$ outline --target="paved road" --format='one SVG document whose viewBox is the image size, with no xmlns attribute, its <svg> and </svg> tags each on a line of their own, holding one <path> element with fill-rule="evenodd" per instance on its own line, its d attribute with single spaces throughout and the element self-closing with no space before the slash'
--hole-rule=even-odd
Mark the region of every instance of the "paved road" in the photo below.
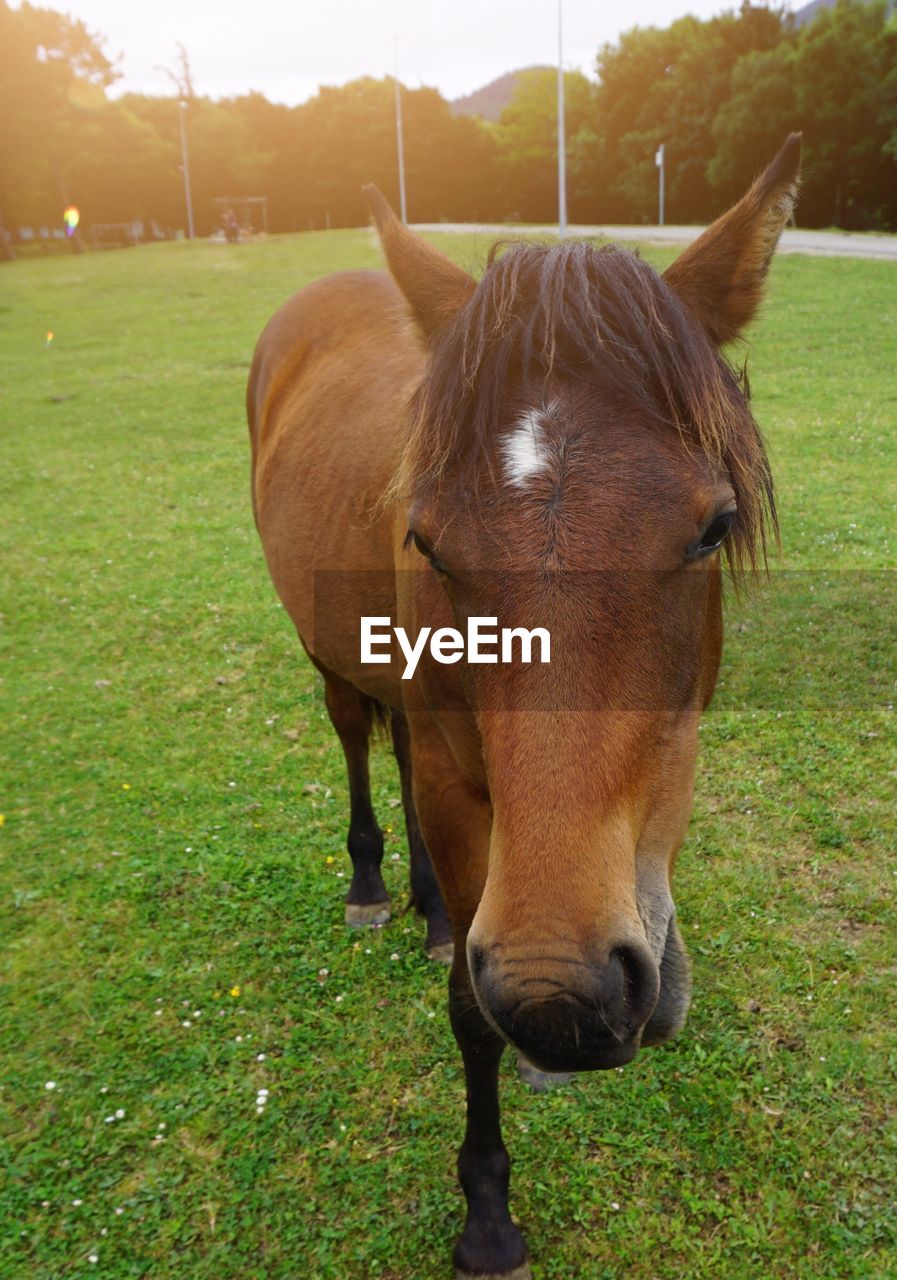
<svg viewBox="0 0 897 1280">
<path fill-rule="evenodd" d="M 897 260 L 897 235 L 866 234 L 785 229 L 781 238 L 778 252 L 828 256 L 837 256 Z M 570 234 L 576 236 L 598 237 L 615 241 L 644 241 L 683 245 L 689 243 L 699 235 L 702 228 L 690 226 L 583 226 L 570 227 Z M 413 224 L 417 231 L 482 234 L 489 236 L 551 235 L 556 233 L 556 226 L 516 226 L 496 224 Z"/>
</svg>

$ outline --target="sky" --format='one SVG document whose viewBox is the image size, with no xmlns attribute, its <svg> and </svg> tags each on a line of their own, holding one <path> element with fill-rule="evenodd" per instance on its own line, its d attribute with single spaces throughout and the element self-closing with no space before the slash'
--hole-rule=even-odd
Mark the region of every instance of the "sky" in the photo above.
<svg viewBox="0 0 897 1280">
<path fill-rule="evenodd" d="M 507 71 L 539 63 L 554 63 L 558 55 L 557 0 L 198 0 L 35 0 L 39 5 L 64 11 L 84 21 L 92 32 L 106 36 L 106 56 L 121 57 L 115 94 L 130 90 L 155 94 L 172 93 L 172 83 L 159 66 L 177 67 L 176 42 L 182 42 L 189 52 L 196 92 L 211 97 L 235 96 L 256 89 L 273 101 L 294 105 L 313 96 L 321 84 L 339 85 L 359 76 L 393 74 L 397 53 L 400 79 L 410 87 L 435 86 L 449 99 L 468 93 Z M 665 26 L 688 11 L 701 18 L 737 6 L 738 0 L 644 0 L 611 4 L 598 0 L 564 0 L 564 65 L 592 74 L 597 48 L 634 26 Z"/>
</svg>

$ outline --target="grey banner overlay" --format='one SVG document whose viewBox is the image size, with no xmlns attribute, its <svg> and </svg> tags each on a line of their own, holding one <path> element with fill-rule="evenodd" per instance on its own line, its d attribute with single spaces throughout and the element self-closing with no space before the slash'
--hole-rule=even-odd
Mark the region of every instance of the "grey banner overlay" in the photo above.
<svg viewBox="0 0 897 1280">
<path fill-rule="evenodd" d="M 547 627 L 552 633 L 550 666 L 538 663 L 539 643 L 533 642 L 534 663 L 523 671 L 520 664 L 470 667 L 463 656 L 457 666 L 464 681 L 483 678 L 489 682 L 491 706 L 544 711 L 668 711 L 679 705 L 694 668 L 692 629 L 683 613 L 671 627 L 655 606 L 659 592 L 669 592 L 670 575 L 611 571 L 582 574 L 531 575 L 480 571 L 469 575 L 457 595 L 477 599 L 476 614 L 497 617 L 496 631 L 505 626 Z M 775 571 L 740 574 L 737 590 L 727 577 L 724 592 L 724 652 L 717 697 L 729 706 L 763 710 L 892 708 L 897 698 L 897 571 Z M 309 639 L 315 653 L 339 655 L 339 673 L 360 660 L 361 614 L 390 617 L 392 628 L 403 624 L 395 605 L 397 573 L 385 571 L 318 571 L 315 575 L 315 636 Z M 608 643 L 647 653 L 663 648 L 667 679 L 647 695 L 625 679 L 570 680 L 570 673 L 593 662 L 600 638 L 603 603 L 614 600 L 627 602 L 622 622 L 613 631 Z M 585 605 L 599 624 L 563 639 L 536 607 L 527 617 L 502 618 L 504 601 L 547 600 L 556 618 L 565 597 Z M 424 619 L 434 628 L 451 624 L 464 635 L 467 620 L 459 613 Z M 378 667 L 400 677 L 407 662 L 394 636 L 391 668 Z M 432 659 L 425 648 L 415 678 Z M 441 590 L 434 581 L 428 588 L 437 600 Z"/>
</svg>

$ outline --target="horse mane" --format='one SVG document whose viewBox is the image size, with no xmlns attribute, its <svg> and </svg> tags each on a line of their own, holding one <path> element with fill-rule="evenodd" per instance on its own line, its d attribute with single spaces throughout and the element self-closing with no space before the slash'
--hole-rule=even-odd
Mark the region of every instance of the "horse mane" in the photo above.
<svg viewBox="0 0 897 1280">
<path fill-rule="evenodd" d="M 686 306 L 658 273 L 635 253 L 612 244 L 598 249 L 581 240 L 557 244 L 514 242 L 493 246 L 485 272 L 471 297 L 433 342 L 423 379 L 412 400 L 410 430 L 390 497 L 437 490 L 450 469 L 453 483 L 473 491 L 485 457 L 491 467 L 500 425 L 507 420 L 510 390 L 527 382 L 566 377 L 595 385 L 622 407 L 678 430 L 686 448 L 697 446 L 725 469 L 737 496 L 739 519 L 726 547 L 733 567 L 765 560 L 768 531 L 776 529 L 773 483 L 762 437 L 749 408 L 746 378 L 721 357 Z"/>
</svg>

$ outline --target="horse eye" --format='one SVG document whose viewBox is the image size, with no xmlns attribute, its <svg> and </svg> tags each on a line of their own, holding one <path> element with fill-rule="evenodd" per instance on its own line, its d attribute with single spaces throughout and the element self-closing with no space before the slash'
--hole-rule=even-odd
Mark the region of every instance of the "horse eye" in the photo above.
<svg viewBox="0 0 897 1280">
<path fill-rule="evenodd" d="M 417 551 L 427 559 L 432 561 L 433 555 L 433 551 L 418 533 L 414 531 L 410 531 L 410 538 Z"/>
<path fill-rule="evenodd" d="M 417 532 L 410 529 L 404 543 L 412 542 L 416 549 L 429 563 L 436 573 L 444 576 L 447 572 L 445 566 L 432 549 Z"/>
<path fill-rule="evenodd" d="M 686 553 L 686 559 L 692 559 L 708 556 L 718 550 L 721 545 L 732 529 L 736 518 L 736 512 L 730 511 L 715 517 L 705 529 L 699 539 L 689 547 Z"/>
</svg>

